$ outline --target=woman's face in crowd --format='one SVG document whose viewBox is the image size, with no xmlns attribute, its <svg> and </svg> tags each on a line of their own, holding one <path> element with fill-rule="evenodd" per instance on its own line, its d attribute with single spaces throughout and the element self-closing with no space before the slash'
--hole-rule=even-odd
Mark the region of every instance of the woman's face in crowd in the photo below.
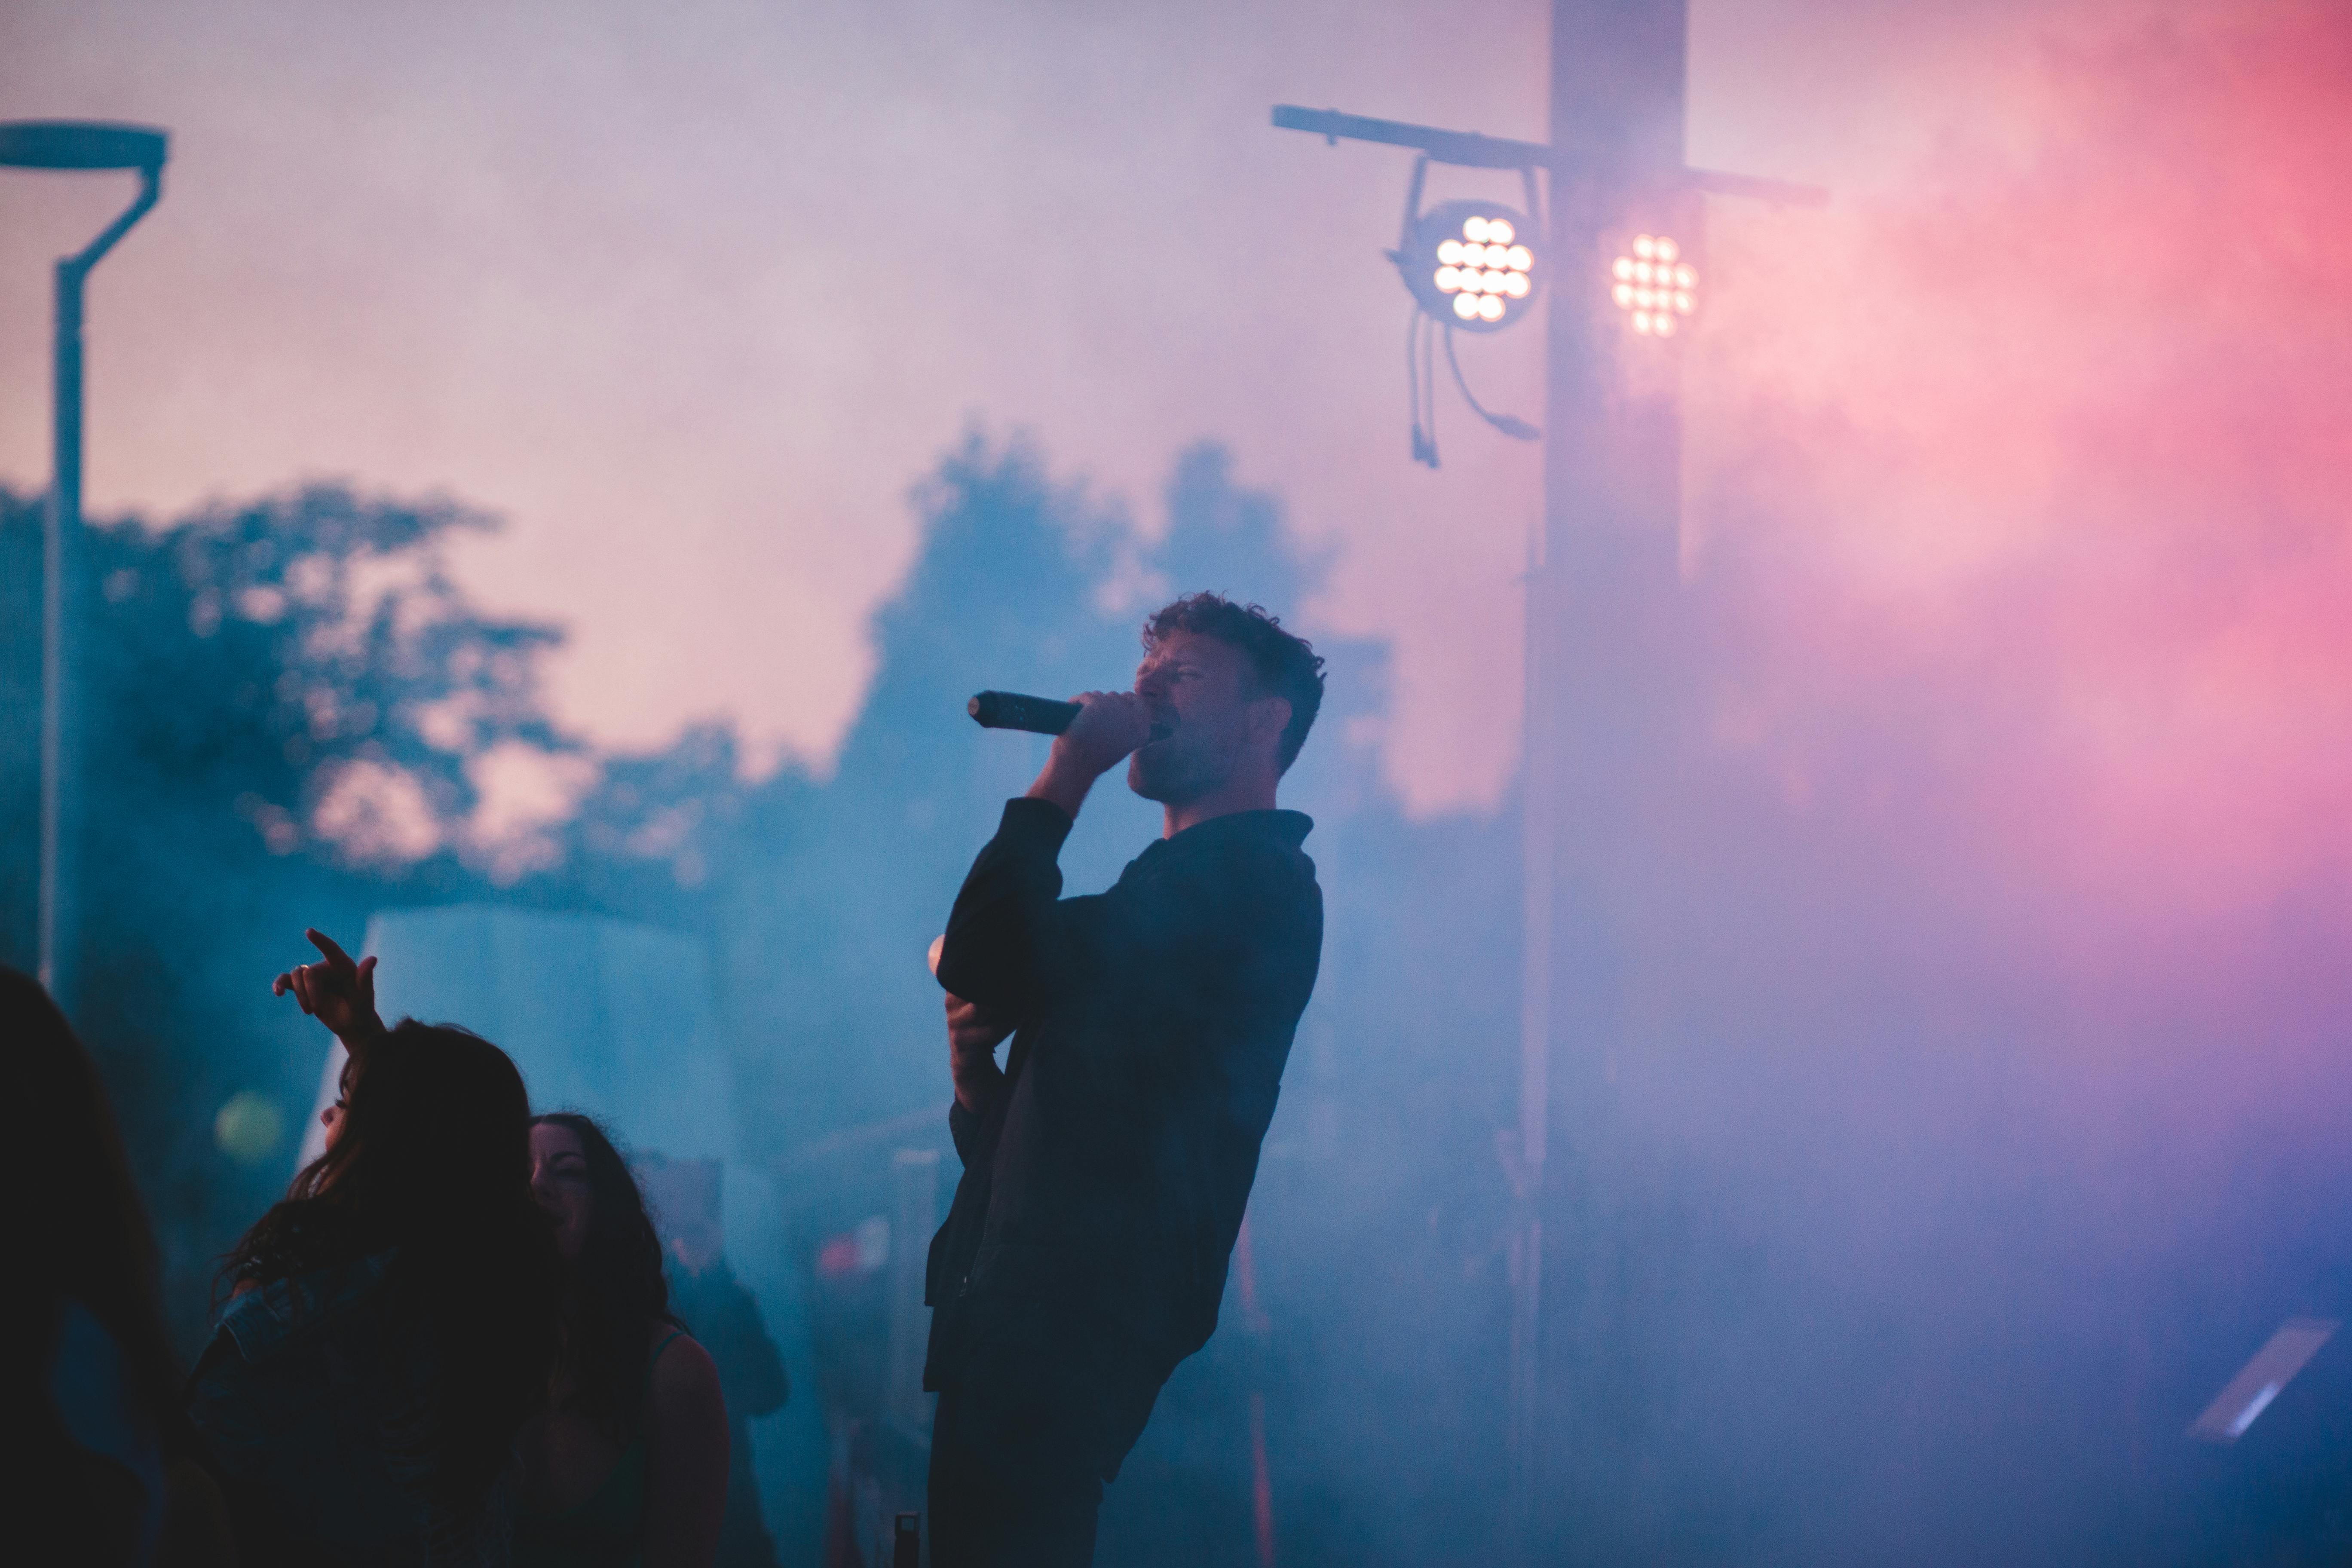
<svg viewBox="0 0 2352 1568">
<path fill-rule="evenodd" d="M 324 1148 L 331 1150 L 340 1140 L 347 1120 L 349 1100 L 354 1074 L 354 1064 L 347 1059 L 339 1079 L 337 1099 L 320 1114 L 324 1130 Z"/>
<path fill-rule="evenodd" d="M 584 1244 L 592 1214 L 592 1194 L 587 1161 L 577 1133 L 559 1124 L 542 1122 L 530 1129 L 533 1194 L 556 1220 L 556 1239 L 560 1254 L 565 1260 L 576 1260 Z"/>
</svg>

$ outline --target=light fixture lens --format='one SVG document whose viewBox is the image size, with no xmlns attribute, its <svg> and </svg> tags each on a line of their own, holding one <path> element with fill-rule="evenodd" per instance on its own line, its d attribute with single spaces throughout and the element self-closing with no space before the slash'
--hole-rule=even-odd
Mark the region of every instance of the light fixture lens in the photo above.
<svg viewBox="0 0 2352 1568">
<path fill-rule="evenodd" d="M 1615 258 L 1612 269 L 1617 281 L 1611 293 L 1618 308 L 1628 311 L 1630 325 L 1642 335 L 1673 336 L 1681 329 L 1682 319 L 1696 314 L 1697 275 L 1694 267 L 1681 260 L 1678 243 L 1664 236 L 1643 235 L 1635 237 L 1630 248 L 1633 255 Z"/>
<path fill-rule="evenodd" d="M 1446 202 L 1415 216 L 1402 248 L 1390 254 L 1399 266 L 1402 279 L 1427 314 L 1450 325 L 1467 324 L 1479 331 L 1517 325 L 1521 311 L 1517 307 L 1538 292 L 1535 248 L 1518 242 L 1518 235 L 1535 233 L 1528 220 L 1474 200 Z"/>
</svg>

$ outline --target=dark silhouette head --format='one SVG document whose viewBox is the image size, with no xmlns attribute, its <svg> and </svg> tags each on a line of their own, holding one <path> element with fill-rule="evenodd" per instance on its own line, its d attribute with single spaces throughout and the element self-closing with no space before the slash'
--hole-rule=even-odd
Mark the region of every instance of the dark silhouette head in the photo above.
<svg viewBox="0 0 2352 1568">
<path fill-rule="evenodd" d="M 660 1242 L 631 1170 L 613 1141 L 593 1119 L 573 1112 L 553 1112 L 535 1118 L 532 1125 L 533 1189 L 554 1219 L 564 1257 L 564 1339 L 562 1362 L 571 1384 L 571 1407 L 604 1425 L 622 1442 L 634 1435 L 642 1418 L 652 1334 L 658 1324 L 672 1323 Z"/>
<path fill-rule="evenodd" d="M 265 1283 L 388 1251 L 395 1252 L 383 1289 L 393 1334 L 425 1337 L 440 1373 L 441 1418 L 455 1506 L 470 1505 L 502 1467 L 518 1427 L 544 1396 L 554 1357 L 557 1267 L 550 1225 L 530 1192 L 530 1110 L 522 1079 L 504 1052 L 465 1029 L 404 1020 L 353 1064 L 339 1136 L 331 1149 L 298 1173 L 288 1197 L 267 1213 L 230 1255 L 223 1278 L 237 1283 Z"/>
</svg>

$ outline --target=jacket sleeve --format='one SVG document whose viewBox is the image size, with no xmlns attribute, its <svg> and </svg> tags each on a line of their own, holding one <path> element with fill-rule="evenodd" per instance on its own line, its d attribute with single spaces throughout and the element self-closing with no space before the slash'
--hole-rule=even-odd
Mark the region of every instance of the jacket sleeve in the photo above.
<svg viewBox="0 0 2352 1568">
<path fill-rule="evenodd" d="M 1018 1021 L 1034 1016 L 1057 991 L 1068 968 L 1056 912 L 1063 880 L 1056 858 L 1072 827 L 1072 819 L 1050 802 L 1018 797 L 1007 802 L 997 835 L 981 851 L 958 894 L 950 917 L 937 976 L 947 992 Z"/>
</svg>

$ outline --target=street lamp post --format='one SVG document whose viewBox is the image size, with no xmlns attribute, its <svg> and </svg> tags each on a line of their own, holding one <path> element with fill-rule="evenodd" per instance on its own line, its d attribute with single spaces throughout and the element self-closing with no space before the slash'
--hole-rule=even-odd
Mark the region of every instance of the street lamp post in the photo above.
<svg viewBox="0 0 2352 1568">
<path fill-rule="evenodd" d="M 68 837 L 63 830 L 67 654 L 65 587 L 68 554 L 79 535 L 82 458 L 82 329 L 86 279 L 92 268 L 160 198 L 162 169 L 167 155 L 166 132 L 147 127 L 89 121 L 29 121 L 0 123 L 0 166 L 59 171 L 136 171 L 142 183 L 136 199 L 86 247 L 57 261 L 53 374 L 53 469 L 44 518 L 38 927 L 38 979 L 62 1007 L 70 1005 L 65 972 L 70 952 L 68 922 L 59 918 L 67 897 L 64 858 Z"/>
</svg>

